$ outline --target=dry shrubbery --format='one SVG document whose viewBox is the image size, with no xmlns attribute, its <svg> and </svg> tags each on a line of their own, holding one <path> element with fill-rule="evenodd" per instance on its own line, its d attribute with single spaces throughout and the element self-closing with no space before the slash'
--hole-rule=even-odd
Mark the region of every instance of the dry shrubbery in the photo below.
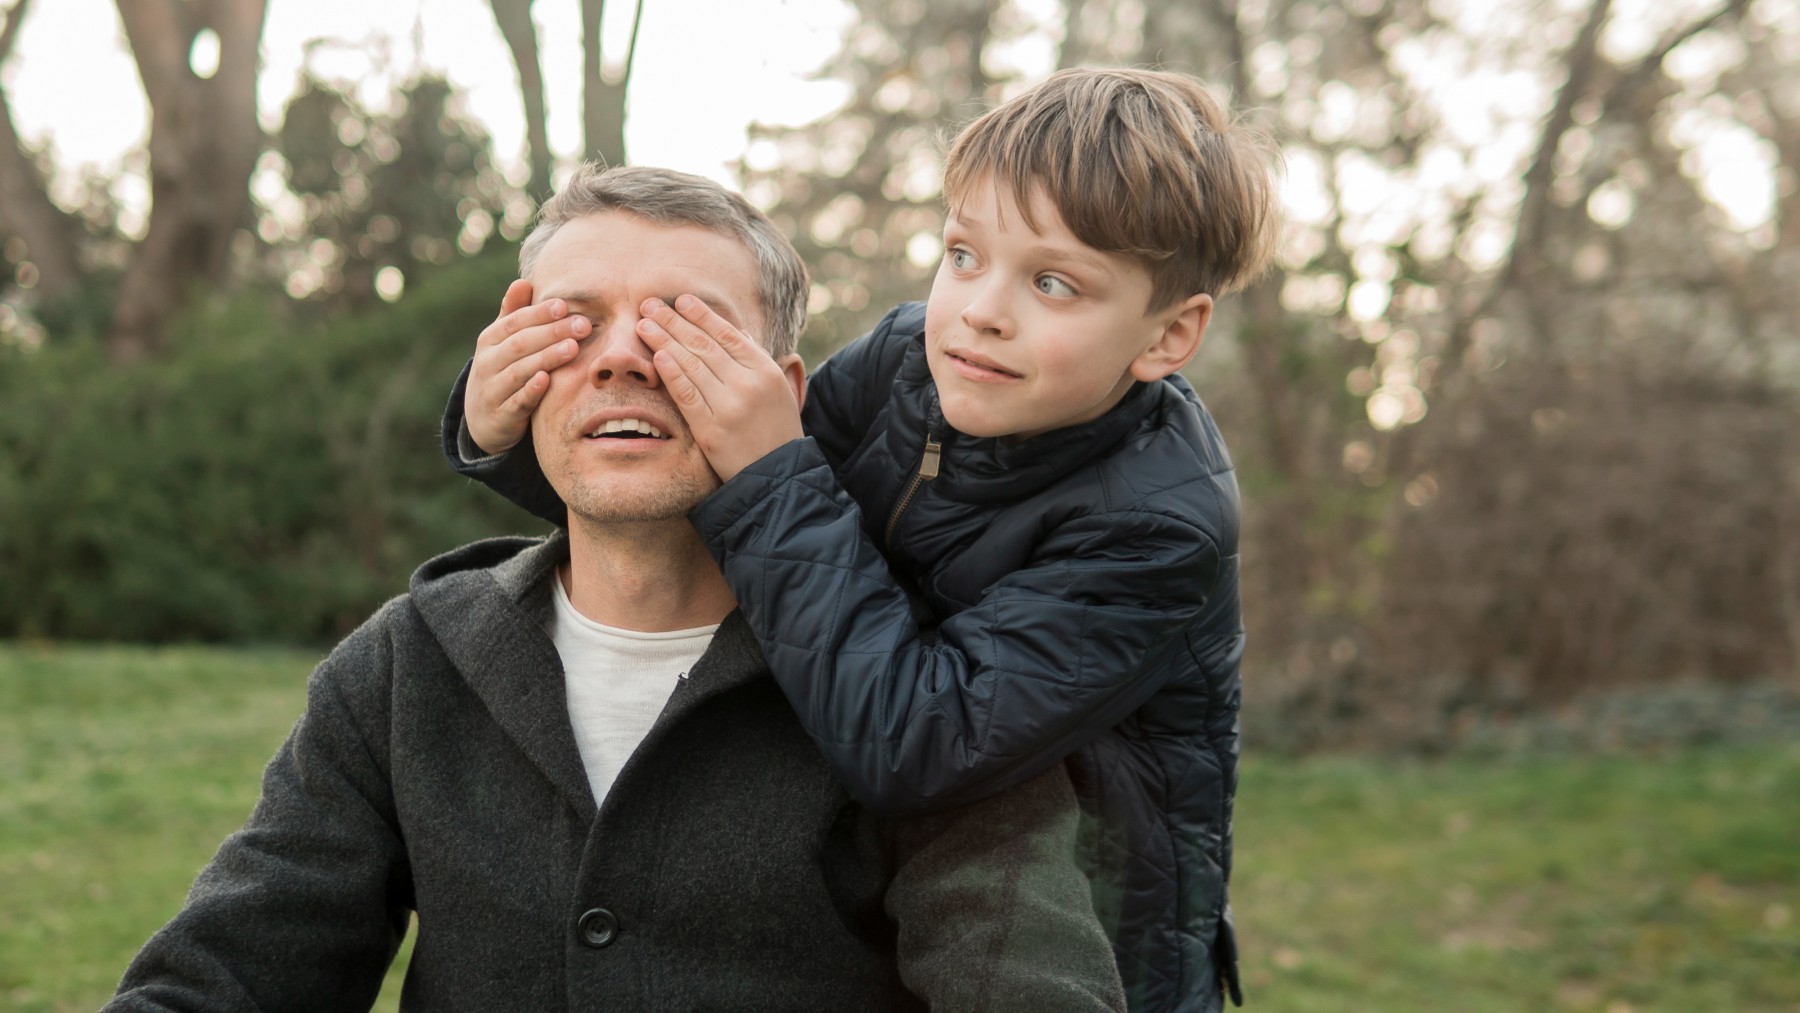
<svg viewBox="0 0 1800 1013">
<path fill-rule="evenodd" d="M 1560 713 L 1567 738 L 1579 738 L 1584 716 L 1606 711 L 1681 739 L 1679 699 L 1708 699 L 1690 708 L 1696 727 L 1739 727 L 1759 712 L 1730 700 L 1800 697 L 1800 508 L 1800 459 L 1788 439 L 1800 430 L 1800 406 L 1791 395 L 1754 379 L 1706 377 L 1616 349 L 1579 362 L 1517 363 L 1485 377 L 1431 437 L 1431 468 L 1410 482 L 1370 544 L 1387 544 L 1361 559 L 1363 579 L 1377 589 L 1362 623 L 1316 622 L 1274 679 L 1259 686 L 1254 665 L 1246 680 L 1253 736 L 1298 748 L 1335 740 L 1430 748 L 1476 737 L 1503 742 L 1508 715 Z M 1772 718 L 1800 728 L 1800 707 L 1791 703 Z M 1704 681 L 1722 684 L 1715 691 L 1657 689 Z"/>
</svg>

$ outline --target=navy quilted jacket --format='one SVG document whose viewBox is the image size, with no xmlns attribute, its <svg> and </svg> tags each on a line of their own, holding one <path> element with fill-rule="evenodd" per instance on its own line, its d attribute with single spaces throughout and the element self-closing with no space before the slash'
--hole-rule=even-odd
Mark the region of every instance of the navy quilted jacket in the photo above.
<svg viewBox="0 0 1800 1013">
<path fill-rule="evenodd" d="M 1066 757 L 1086 814 L 1081 859 L 1134 1011 L 1212 1011 L 1237 992 L 1235 946 L 1227 902 L 1242 641 L 1237 578 L 1238 503 L 1235 479 L 1221 436 L 1190 386 L 1180 377 L 1134 386 L 1118 407 L 1099 419 L 1015 444 L 957 434 L 944 424 L 923 349 L 923 304 L 898 306 L 874 331 L 836 354 L 810 378 L 804 419 L 810 438 L 793 442 L 755 462 L 696 508 L 691 518 L 719 561 L 778 681 L 828 760 L 867 806 L 897 815 L 940 809 L 996 793 Z M 529 445 L 470 464 L 458 453 L 464 371 L 445 415 L 445 452 L 454 465 L 551 522 L 565 523 L 564 508 L 538 470 Z"/>
</svg>

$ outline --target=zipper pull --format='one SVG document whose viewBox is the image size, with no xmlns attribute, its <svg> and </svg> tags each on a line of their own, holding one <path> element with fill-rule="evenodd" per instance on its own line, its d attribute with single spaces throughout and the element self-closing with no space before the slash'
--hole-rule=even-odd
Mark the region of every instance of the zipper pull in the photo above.
<svg viewBox="0 0 1800 1013">
<path fill-rule="evenodd" d="M 918 474 L 919 478 L 923 480 L 931 480 L 938 476 L 942 446 L 928 435 Z"/>
</svg>

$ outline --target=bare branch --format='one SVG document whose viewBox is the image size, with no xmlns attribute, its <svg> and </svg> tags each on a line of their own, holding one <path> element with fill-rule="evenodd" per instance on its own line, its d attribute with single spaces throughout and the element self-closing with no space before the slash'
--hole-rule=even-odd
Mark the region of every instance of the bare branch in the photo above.
<svg viewBox="0 0 1800 1013">
<path fill-rule="evenodd" d="M 1518 227 L 1507 262 L 1493 290 L 1495 294 L 1509 289 L 1535 269 L 1554 175 L 1554 158 L 1563 138 L 1573 124 L 1573 108 L 1587 90 L 1594 76 L 1600 58 L 1597 50 L 1600 30 L 1610 12 L 1611 0 L 1595 0 L 1583 26 L 1567 55 L 1568 74 L 1545 125 L 1532 163 L 1525 175 L 1525 190 Z"/>
<path fill-rule="evenodd" d="M 4 60 L 12 51 L 19 30 L 30 4 L 30 0 L 19 0 L 6 12 L 4 24 L 0 29 L 0 60 Z"/>
<path fill-rule="evenodd" d="M 80 222 L 50 201 L 46 180 L 19 137 L 11 115 L 9 97 L 0 88 L 0 233 L 24 239 L 29 259 L 37 270 L 37 288 L 41 295 L 52 300 L 73 291 L 81 279 L 78 246 L 82 230 Z M 0 26 L 0 61 L 12 51 L 31 0 L 18 0 L 5 14 L 4 24 Z"/>
<path fill-rule="evenodd" d="M 631 77 L 635 59 L 642 19 L 644 0 L 637 0 L 632 28 L 625 61 L 624 73 L 619 83 L 621 87 L 627 85 Z"/>
</svg>

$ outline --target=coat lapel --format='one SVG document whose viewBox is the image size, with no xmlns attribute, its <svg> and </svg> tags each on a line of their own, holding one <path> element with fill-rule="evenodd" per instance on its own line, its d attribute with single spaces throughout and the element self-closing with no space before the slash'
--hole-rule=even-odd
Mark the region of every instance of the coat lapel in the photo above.
<svg viewBox="0 0 1800 1013">
<path fill-rule="evenodd" d="M 492 568 L 449 574 L 427 582 L 416 582 L 411 592 L 422 615 L 450 659 L 500 727 L 588 823 L 597 810 L 569 717 L 561 660 L 543 627 L 551 608 L 549 580 L 557 564 L 567 556 L 566 536 L 560 533 Z"/>
<path fill-rule="evenodd" d="M 721 623 L 706 651 L 677 687 L 639 748 L 643 748 L 659 737 L 665 729 L 678 723 L 704 703 L 742 685 L 768 676 L 767 666 L 753 632 L 741 610 L 734 610 Z"/>
</svg>

